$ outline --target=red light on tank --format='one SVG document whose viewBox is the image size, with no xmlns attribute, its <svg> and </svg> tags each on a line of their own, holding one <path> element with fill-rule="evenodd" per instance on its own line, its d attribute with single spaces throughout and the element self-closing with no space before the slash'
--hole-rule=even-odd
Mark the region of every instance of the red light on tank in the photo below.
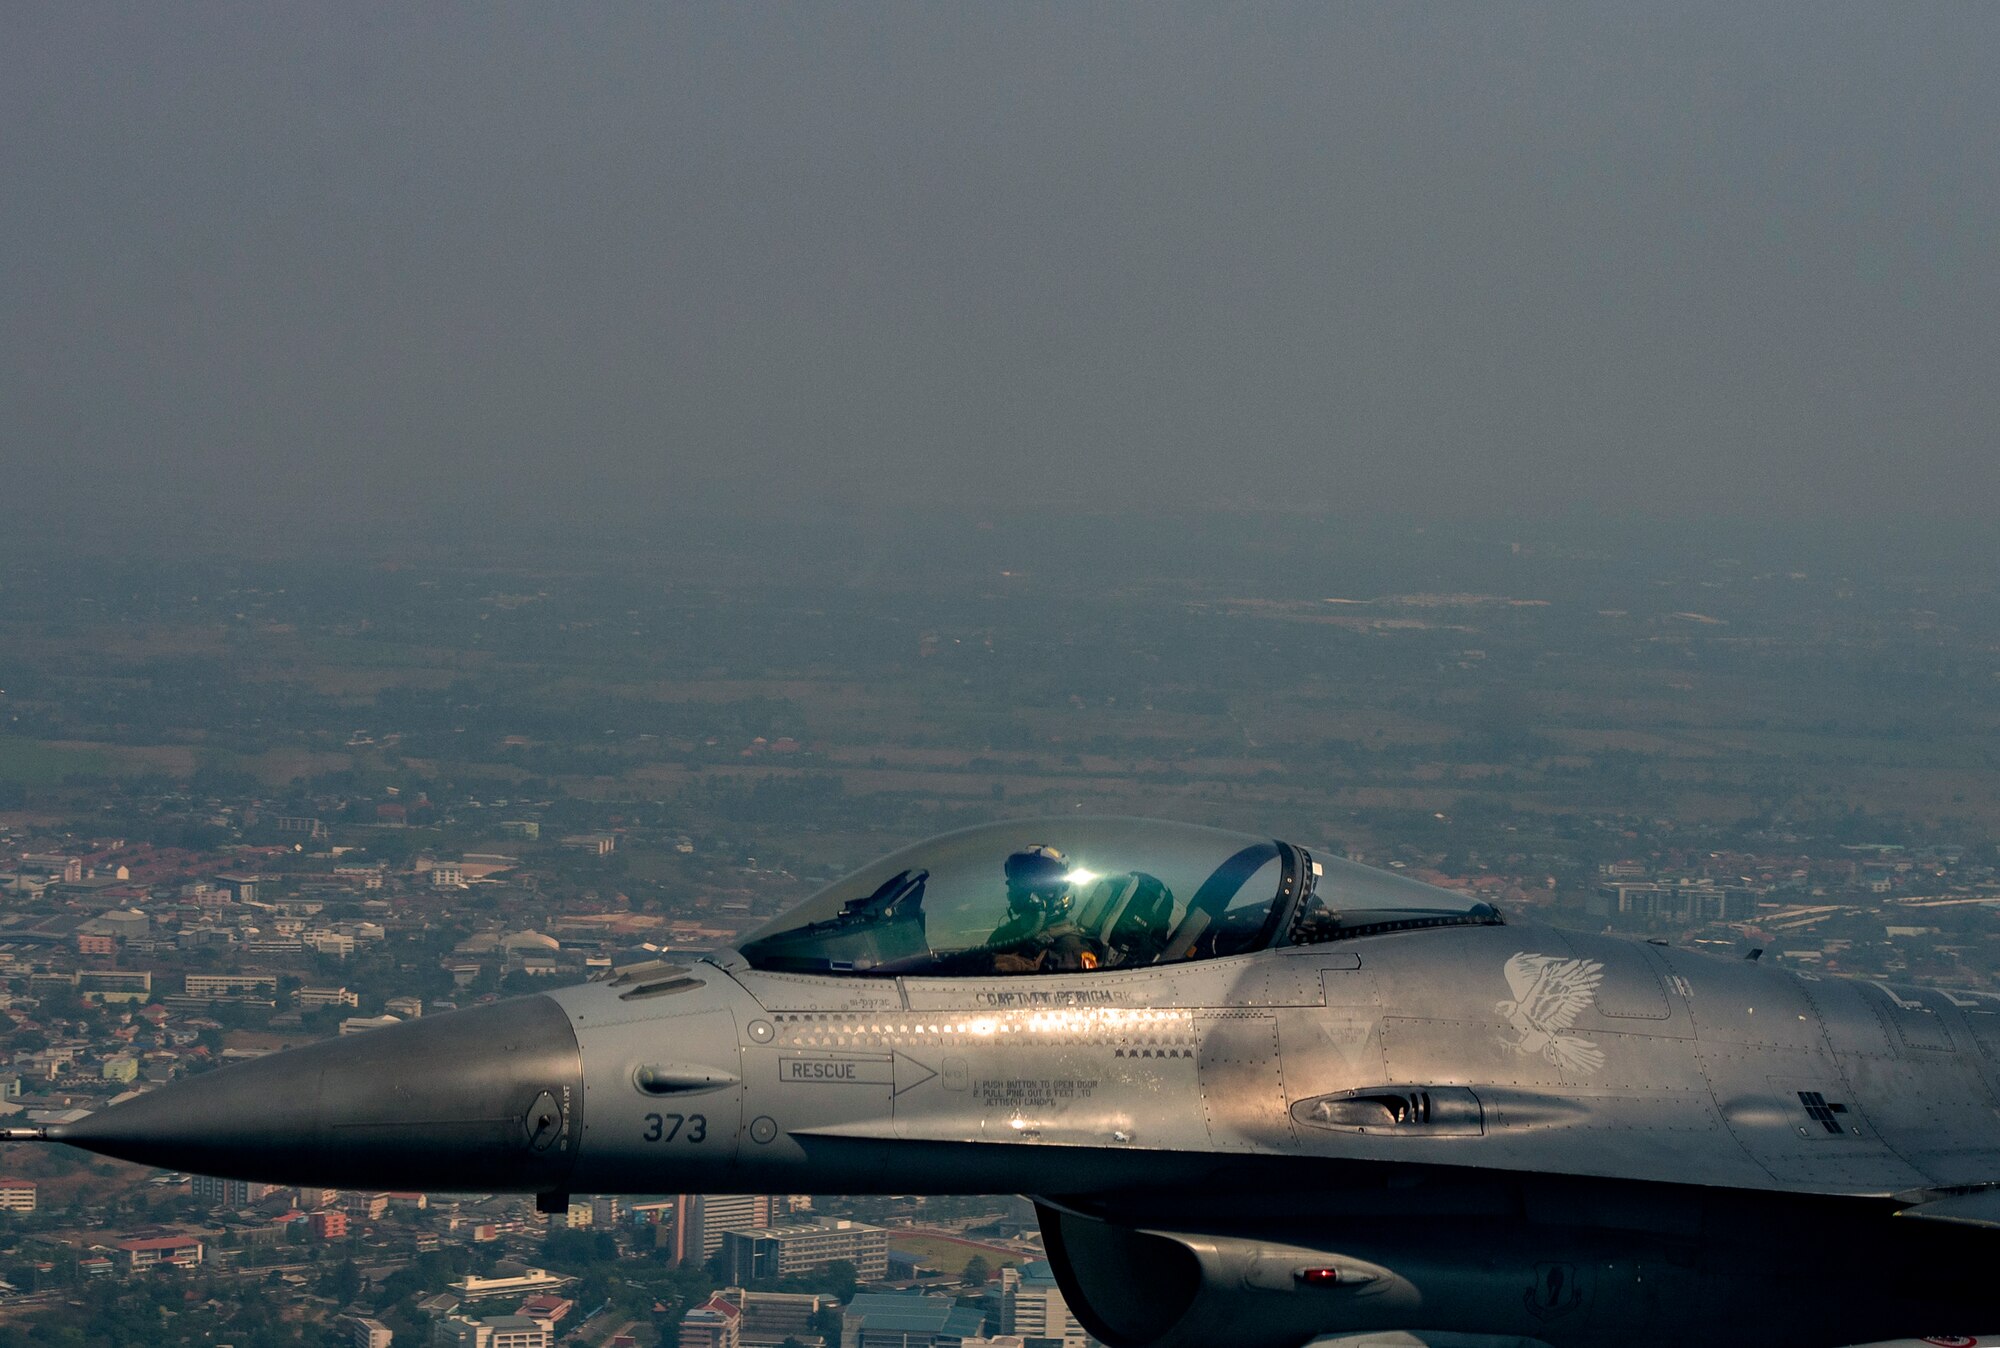
<svg viewBox="0 0 2000 1348">
<path fill-rule="evenodd" d="M 1340 1284 L 1341 1274 L 1338 1267 L 1324 1267 L 1305 1268 L 1296 1271 L 1295 1278 L 1301 1284 L 1313 1287 L 1330 1287 Z"/>
</svg>

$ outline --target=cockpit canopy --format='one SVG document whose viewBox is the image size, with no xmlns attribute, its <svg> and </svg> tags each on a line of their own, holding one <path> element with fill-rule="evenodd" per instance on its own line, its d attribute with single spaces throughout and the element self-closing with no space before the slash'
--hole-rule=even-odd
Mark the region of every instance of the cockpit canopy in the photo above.
<svg viewBox="0 0 2000 1348">
<path fill-rule="evenodd" d="M 1132 819 L 1071 818 L 1000 823 L 950 833 L 904 849 L 851 874 L 745 939 L 740 953 L 756 969 L 860 975 L 997 975 L 1127 969 L 1242 954 L 1272 946 L 1333 940 L 1365 931 L 1500 920 L 1491 908 L 1455 894 L 1343 862 L 1322 863 L 1286 842 L 1191 825 Z"/>
</svg>

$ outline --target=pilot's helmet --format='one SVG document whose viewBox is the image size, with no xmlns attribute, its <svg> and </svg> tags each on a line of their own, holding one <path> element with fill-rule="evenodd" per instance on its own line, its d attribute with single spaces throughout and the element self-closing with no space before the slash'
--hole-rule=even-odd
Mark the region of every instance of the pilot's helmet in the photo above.
<svg viewBox="0 0 2000 1348">
<path fill-rule="evenodd" d="M 1059 911 L 1068 906 L 1070 899 L 1068 878 L 1071 868 L 1067 858 L 1061 851 L 1046 845 L 1036 844 L 1014 852 L 1006 859 L 1004 870 L 1012 906 L 1016 908 L 1038 907 L 1047 912 Z"/>
</svg>

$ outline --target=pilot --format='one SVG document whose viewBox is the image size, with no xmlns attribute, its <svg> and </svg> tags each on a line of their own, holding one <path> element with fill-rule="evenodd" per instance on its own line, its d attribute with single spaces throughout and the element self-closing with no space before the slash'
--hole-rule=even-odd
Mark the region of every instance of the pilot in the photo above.
<svg viewBox="0 0 2000 1348">
<path fill-rule="evenodd" d="M 1098 969 L 1105 953 L 1100 945 L 1082 932 L 1073 919 L 1074 899 L 1070 880 L 1071 866 L 1062 851 L 1038 843 L 1010 854 L 1004 865 L 1009 913 L 986 942 L 994 973 L 1073 972 Z"/>
</svg>

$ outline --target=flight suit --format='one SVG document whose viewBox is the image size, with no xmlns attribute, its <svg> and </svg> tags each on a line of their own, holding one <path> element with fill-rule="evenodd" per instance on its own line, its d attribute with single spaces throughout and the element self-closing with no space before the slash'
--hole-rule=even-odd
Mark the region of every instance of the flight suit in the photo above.
<svg viewBox="0 0 2000 1348">
<path fill-rule="evenodd" d="M 1087 936 L 1067 917 L 1041 926 L 1038 915 L 1029 921 L 1010 920 L 997 929 L 988 944 L 994 973 L 1078 972 L 1096 969 L 1103 964 L 1104 952 L 1098 943 Z"/>
</svg>

